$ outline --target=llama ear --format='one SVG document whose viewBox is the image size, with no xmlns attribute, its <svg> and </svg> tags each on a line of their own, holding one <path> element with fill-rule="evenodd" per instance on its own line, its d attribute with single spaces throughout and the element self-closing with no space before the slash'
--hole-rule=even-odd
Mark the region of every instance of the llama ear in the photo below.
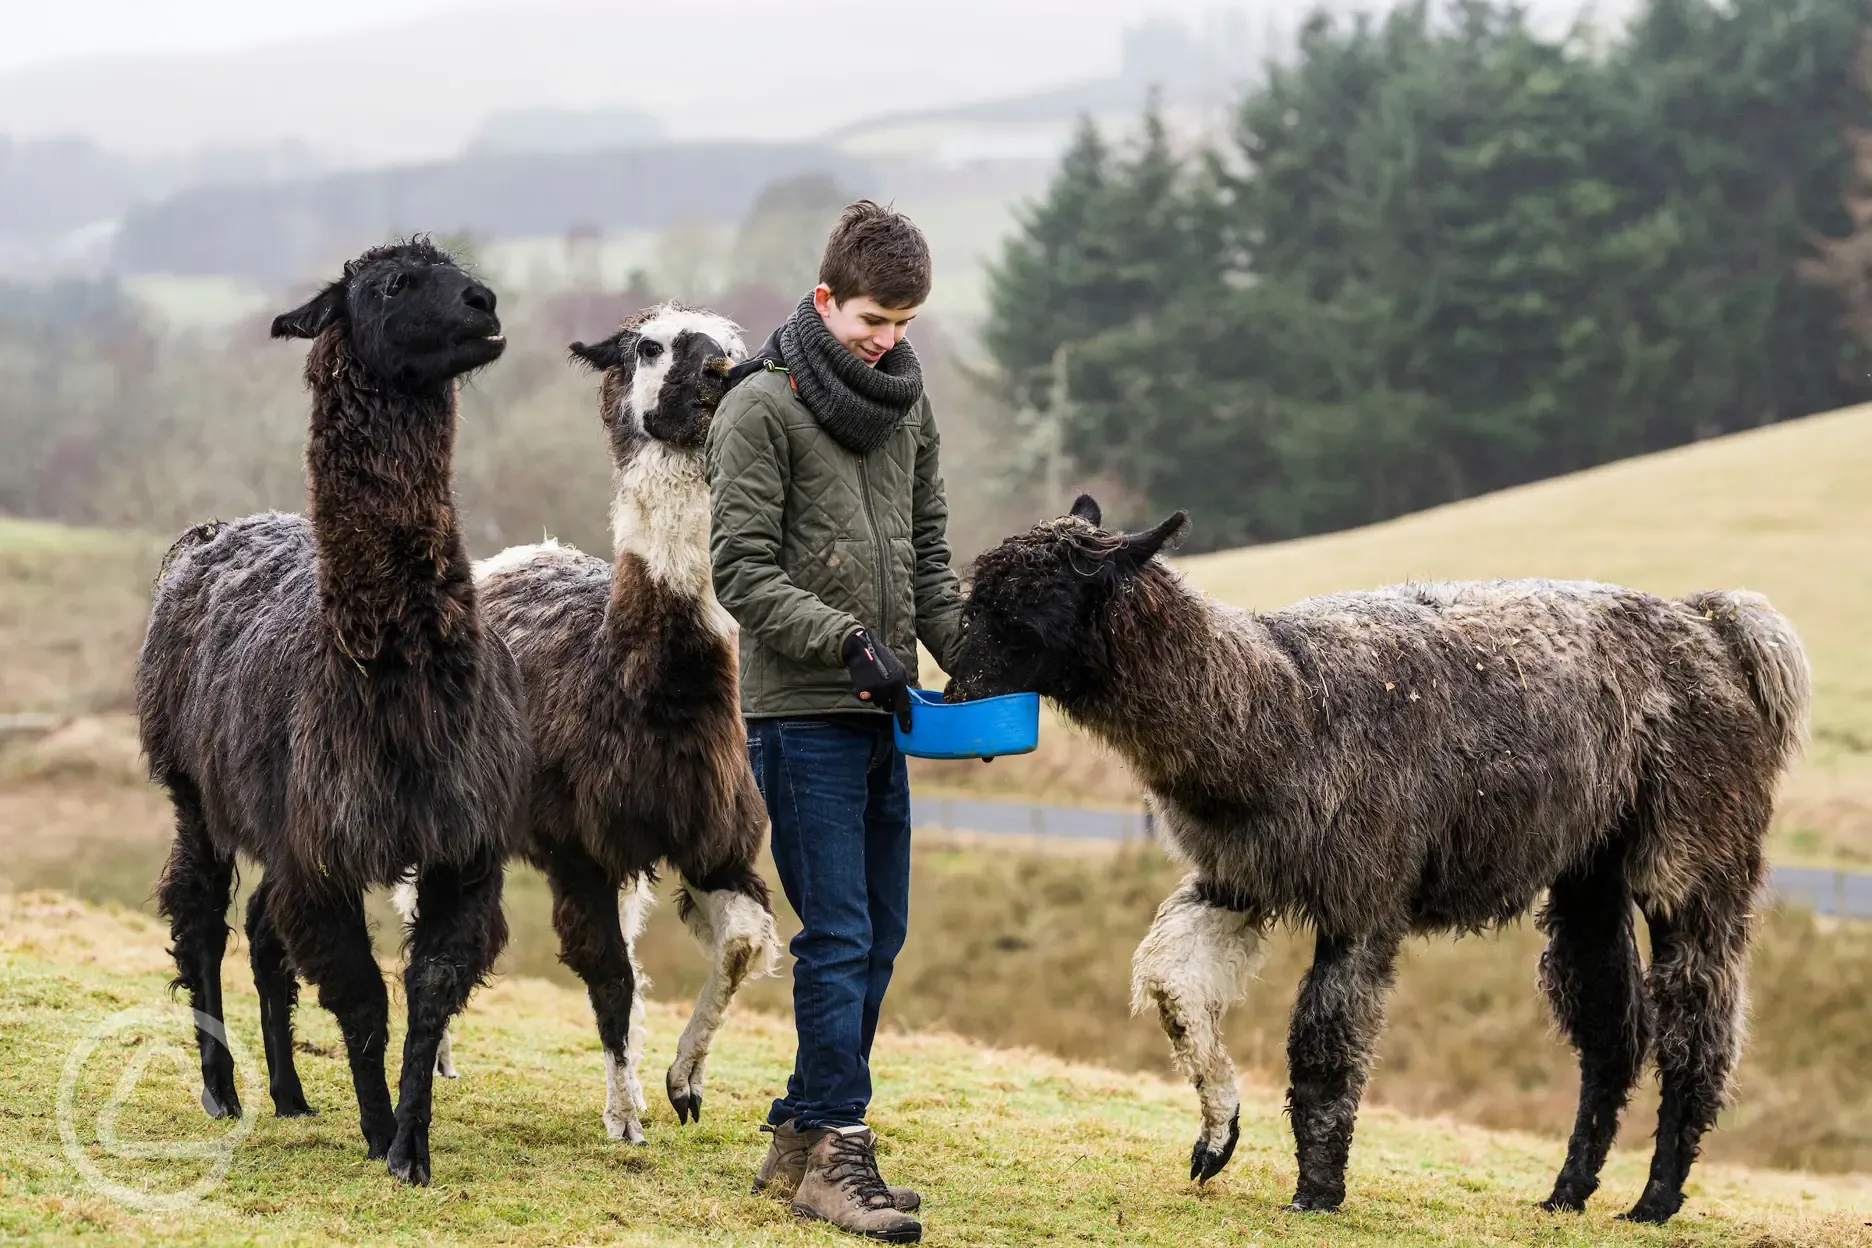
<svg viewBox="0 0 1872 1248">
<path fill-rule="evenodd" d="M 1080 494 L 1072 506 L 1068 515 L 1087 521 L 1093 528 L 1100 528 L 1102 523 L 1102 511 L 1096 500 L 1088 494 Z"/>
<path fill-rule="evenodd" d="M 569 351 L 571 358 L 595 371 L 602 372 L 618 367 L 634 370 L 638 335 L 634 330 L 624 329 L 595 344 L 575 342 L 570 345 Z"/>
<path fill-rule="evenodd" d="M 333 323 L 345 315 L 348 308 L 345 283 L 332 282 L 301 307 L 277 316 L 272 322 L 270 334 L 271 338 L 315 338 Z"/>
<path fill-rule="evenodd" d="M 1189 518 L 1187 511 L 1179 510 L 1153 529 L 1139 533 L 1128 534 L 1121 540 L 1118 555 L 1128 568 L 1134 569 L 1143 565 L 1166 548 L 1174 548 L 1188 531 Z"/>
</svg>

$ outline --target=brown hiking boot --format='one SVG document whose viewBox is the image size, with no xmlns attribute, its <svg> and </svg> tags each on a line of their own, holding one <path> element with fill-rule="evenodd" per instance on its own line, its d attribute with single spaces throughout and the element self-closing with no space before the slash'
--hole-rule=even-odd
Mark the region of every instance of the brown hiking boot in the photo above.
<svg viewBox="0 0 1872 1248">
<path fill-rule="evenodd" d="M 809 1146 L 805 1135 L 796 1129 L 794 1120 L 776 1126 L 764 1125 L 759 1129 L 774 1136 L 769 1149 L 757 1173 L 752 1190 L 758 1194 L 776 1182 L 782 1182 L 796 1192 L 807 1170 Z M 901 1212 L 912 1213 L 920 1209 L 920 1194 L 908 1187 L 888 1186 L 893 1206 Z"/>
<path fill-rule="evenodd" d="M 855 1126 L 815 1129 L 800 1133 L 808 1146 L 808 1165 L 791 1205 L 794 1214 L 826 1221 L 843 1230 L 888 1243 L 920 1243 L 922 1225 L 913 1217 L 895 1207 L 892 1193 L 879 1176 L 874 1149 L 875 1136 L 867 1127 Z"/>
</svg>

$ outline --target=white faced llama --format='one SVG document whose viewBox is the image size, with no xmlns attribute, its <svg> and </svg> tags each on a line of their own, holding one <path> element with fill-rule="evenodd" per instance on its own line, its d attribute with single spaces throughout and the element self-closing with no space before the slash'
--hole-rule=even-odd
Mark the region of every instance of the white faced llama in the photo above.
<svg viewBox="0 0 1872 1248">
<path fill-rule="evenodd" d="M 304 307 L 276 318 L 272 336 L 313 338 L 304 373 L 313 401 L 307 449 L 310 517 L 272 513 L 195 527 L 174 544 L 164 562 L 138 667 L 141 741 L 177 812 L 177 835 L 157 894 L 172 931 L 178 979 L 201 1014 L 221 1020 L 220 972 L 236 854 L 264 865 L 246 919 L 273 1099 L 280 1116 L 309 1114 L 293 1061 L 292 1013 L 302 975 L 341 1023 L 368 1152 L 406 1182 L 428 1182 L 432 1066 L 448 1021 L 488 972 L 507 937 L 500 901 L 512 809 L 529 764 L 519 675 L 511 656 L 483 625 L 450 493 L 458 375 L 496 360 L 504 348 L 493 294 L 424 240 L 368 250 Z M 384 1078 L 389 1003 L 361 906 L 365 888 L 394 882 L 414 863 L 423 917 L 411 932 L 405 984 L 409 1021 L 395 1113 Z M 239 1114 L 232 1060 L 221 1039 L 199 1030 L 206 1110 L 213 1116 Z"/>
<path fill-rule="evenodd" d="M 1713 1124 L 1741 1046 L 1751 914 L 1776 784 L 1803 736 L 1811 686 L 1804 653 L 1790 625 L 1756 594 L 1715 590 L 1672 601 L 1606 585 L 1533 581 L 1419 585 L 1326 596 L 1258 615 L 1209 601 L 1153 556 L 1186 526 L 1182 512 L 1148 533 L 1104 533 L 1096 503 L 1082 497 L 1069 516 L 1010 539 L 977 561 L 952 696 L 1038 691 L 1125 758 L 1151 796 L 1167 841 L 1195 870 L 1159 911 L 1134 960 L 1134 1007 L 1154 1006 L 1203 1107 L 1190 1177 L 1205 1180 L 1227 1163 L 1236 1143 L 1237 1090 L 1220 1027 L 1275 920 L 1310 923 L 1317 948 L 1291 1017 L 1289 1108 L 1300 1170 L 1293 1210 L 1338 1208 L 1354 1122 L 1401 940 L 1410 933 L 1481 929 L 1523 915 L 1545 889 L 1541 984 L 1581 1060 L 1579 1117 L 1546 1208 L 1579 1211 L 1591 1194 L 1648 1051 L 1656 1054 L 1663 1094 L 1650 1179 L 1628 1218 L 1659 1223 L 1676 1213 L 1702 1135 Z M 1634 900 L 1650 925 L 1652 963 L 1642 968 L 1632 930 Z"/>
<path fill-rule="evenodd" d="M 709 560 L 709 513 L 702 447 L 730 365 L 746 355 L 734 324 L 711 313 L 668 304 L 633 318 L 603 343 L 572 345 L 573 357 L 602 372 L 599 405 L 614 464 L 613 564 L 555 543 L 511 548 L 475 566 L 490 621 L 520 660 L 536 760 L 518 844 L 551 884 L 562 959 L 587 985 L 607 1063 L 605 1124 L 611 1137 L 642 1144 L 644 1102 L 638 1078 L 641 984 L 632 949 L 655 870 L 669 862 L 684 878 L 680 912 L 710 958 L 710 970 L 666 1078 L 666 1092 L 681 1121 L 700 1120 L 707 1052 L 735 992 L 748 975 L 772 970 L 778 948 L 768 890 L 755 869 L 767 820 L 750 767 L 739 706 L 735 625 L 714 597 Z"/>
</svg>

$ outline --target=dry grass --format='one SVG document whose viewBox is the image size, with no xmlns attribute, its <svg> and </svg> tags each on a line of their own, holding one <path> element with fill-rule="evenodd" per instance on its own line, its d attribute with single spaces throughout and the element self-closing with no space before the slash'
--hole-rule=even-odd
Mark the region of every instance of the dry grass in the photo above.
<svg viewBox="0 0 1872 1248">
<path fill-rule="evenodd" d="M 1167 1045 L 1153 1023 L 1128 1016 L 1130 953 L 1181 871 L 1156 851 L 1083 845 L 1020 846 L 1002 838 L 919 837 L 913 874 L 912 931 L 891 991 L 890 1016 L 899 1027 L 942 1029 L 997 1045 L 1030 1047 L 1106 1066 L 1167 1073 Z M 1755 956 L 1755 1031 L 1741 1074 L 1740 1102 L 1708 1145 L 1716 1159 L 1823 1171 L 1872 1170 L 1872 925 L 1821 926 L 1801 915 L 1775 911 L 1767 918 Z M 1576 1078 L 1571 1053 L 1557 1040 L 1533 981 L 1540 937 L 1526 923 L 1486 938 L 1409 943 L 1371 1096 L 1377 1105 L 1560 1136 L 1571 1124 Z M 0 889 L 56 888 L 146 911 L 171 832 L 166 802 L 131 772 L 41 774 L 15 756 L 26 778 L 0 782 Z M 1283 1082 L 1286 1015 L 1311 948 L 1306 937 L 1280 933 L 1263 979 L 1229 1021 L 1230 1042 L 1245 1073 L 1269 1084 Z M 531 870 L 510 873 L 506 905 L 514 937 L 501 969 L 577 986 L 557 960 L 546 888 Z M 657 910 L 639 946 L 658 1000 L 679 1001 L 698 989 L 704 966 L 668 905 Z M 772 1016 L 790 1011 L 789 978 L 750 984 L 741 1004 Z M 1654 1105 L 1641 1097 L 1624 1133 L 1628 1147 L 1642 1148 Z M 379 949 L 394 950 L 398 937 L 388 906 L 375 899 Z M 246 980 L 245 953 L 236 944 L 225 979 L 231 987 Z M 797 926 L 782 903 L 783 936 Z"/>
<path fill-rule="evenodd" d="M 0 904 L 0 1239 L 28 1244 L 243 1243 L 839 1244 L 853 1242 L 790 1218 L 781 1200 L 747 1194 L 764 1141 L 754 1128 L 790 1060 L 791 1033 L 783 1023 L 741 1010 L 731 1016 L 712 1056 L 708 1118 L 681 1129 L 661 1101 L 652 1105 L 644 1150 L 612 1144 L 600 1128 L 601 1061 L 583 995 L 538 980 L 509 979 L 478 995 L 456 1033 L 463 1078 L 437 1087 L 433 1187 L 405 1190 L 363 1157 L 336 1025 L 316 1006 L 300 1011 L 300 1070 L 320 1118 L 281 1121 L 262 1111 L 219 1186 L 183 1213 L 145 1213 L 104 1198 L 80 1179 L 59 1140 L 56 1077 L 86 1032 L 121 1009 L 157 1007 L 165 998 L 161 929 L 144 917 L 37 895 Z M 1642 1186 L 1645 1157 L 1616 1151 L 1597 1208 L 1583 1219 L 1536 1212 L 1559 1156 L 1553 1141 L 1371 1111 L 1362 1117 L 1346 1210 L 1334 1217 L 1284 1215 L 1277 1209 L 1292 1187 L 1291 1145 L 1274 1088 L 1244 1086 L 1242 1146 L 1229 1170 L 1201 1191 L 1183 1178 L 1194 1113 L 1187 1090 L 1174 1082 L 891 1028 L 879 1037 L 873 1121 L 883 1134 L 886 1173 L 923 1191 L 928 1244 L 1301 1245 L 1603 1244 L 1749 1246 L 1870 1244 L 1868 1179 L 1762 1172 L 1704 1163 L 1692 1178 L 1689 1207 L 1667 1228 L 1627 1227 L 1610 1216 Z M 130 1089 L 116 1131 L 128 1142 L 196 1143 L 227 1130 L 200 1116 L 187 1026 L 178 1018 L 119 1034 L 81 1065 L 72 1096 L 75 1142 L 109 1179 L 172 1192 L 198 1177 L 199 1162 L 112 1156 L 99 1141 L 104 1099 L 137 1052 L 152 1057 Z M 258 1062 L 257 1004 L 247 985 L 231 979 L 226 1012 L 235 1041 Z M 660 1005 L 649 1011 L 646 1066 L 654 1072 L 670 1057 L 680 1014 Z M 260 1110 L 266 1098 L 250 1065 L 240 1090 Z"/>
<path fill-rule="evenodd" d="M 1814 757 L 1790 782 L 1775 845 L 1779 858 L 1872 863 L 1872 576 L 1872 411 L 1850 411 L 1461 504 L 1365 531 L 1186 561 L 1190 575 L 1211 591 L 1249 606 L 1270 607 L 1322 590 L 1419 577 L 1541 574 L 1617 580 L 1673 594 L 1701 585 L 1745 585 L 1768 592 L 1798 623 L 1814 656 L 1819 688 Z M 70 720 L 38 744 L 0 745 L 0 888 L 52 887 L 144 908 L 170 836 L 167 803 L 142 782 L 125 703 L 160 542 L 0 520 L 0 713 L 53 710 Z M 917 856 L 912 934 L 890 1002 L 894 1021 L 1136 1070 L 1163 1071 L 1166 1047 L 1153 1026 L 1127 1013 L 1128 956 L 1177 871 L 1155 853 L 1019 853 L 1010 845 L 922 841 Z M 1872 1169 L 1872 933 L 1779 913 L 1768 918 L 1755 962 L 1755 1025 L 1736 1107 L 1709 1143 L 1712 1158 L 1821 1170 Z M 1538 937 L 1524 925 L 1491 938 L 1410 946 L 1372 1094 L 1379 1105 L 1556 1135 L 1569 1126 L 1575 1075 L 1532 986 Z M 918 783 L 1069 803 L 1130 804 L 1136 797 L 1122 768 L 1056 722 L 1044 730 L 1042 751 L 1023 759 L 918 767 Z M 1231 1041 L 1246 1073 L 1274 1085 L 1282 1081 L 1285 1015 L 1307 948 L 1283 936 L 1264 979 L 1231 1022 Z M 508 895 L 515 936 L 506 969 L 567 980 L 556 960 L 539 878 L 517 871 Z M 667 908 L 645 934 L 644 956 L 664 1001 L 693 992 L 702 968 Z M 744 1003 L 775 1015 L 789 1007 L 785 980 L 753 985 Z M 1636 1105 L 1624 1145 L 1638 1152 L 1652 1107 Z M 72 1212 L 47 1226 L 79 1226 L 89 1205 L 65 1192 Z M 227 978 L 231 989 L 245 981 L 238 951 Z M 1545 1169 L 1557 1146 L 1530 1145 Z"/>
<path fill-rule="evenodd" d="M 1460 503 L 1366 529 L 1186 559 L 1180 564 L 1196 585 L 1224 600 L 1250 609 L 1272 609 L 1317 593 L 1406 581 L 1530 576 L 1615 582 L 1671 596 L 1710 587 L 1748 587 L 1765 593 L 1796 623 L 1811 654 L 1816 680 L 1813 750 L 1788 785 L 1777 827 L 1776 856 L 1782 860 L 1872 862 L 1872 559 L 1872 408 L 1858 408 L 1747 433 Z M 940 764 L 918 769 L 919 778 L 955 789 L 1127 804 L 1139 799 L 1126 774 L 1088 744 L 1048 725 L 1040 753 L 978 765 Z"/>
<path fill-rule="evenodd" d="M 23 712 L 78 713 L 131 706 L 135 659 L 149 605 L 149 585 L 166 545 L 160 541 L 44 523 L 0 519 L 0 715 Z"/>
</svg>

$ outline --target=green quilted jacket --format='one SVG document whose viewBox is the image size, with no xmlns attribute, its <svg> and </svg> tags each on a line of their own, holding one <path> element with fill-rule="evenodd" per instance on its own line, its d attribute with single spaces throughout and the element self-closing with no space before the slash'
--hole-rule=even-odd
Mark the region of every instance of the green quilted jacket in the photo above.
<svg viewBox="0 0 1872 1248">
<path fill-rule="evenodd" d="M 918 640 L 946 668 L 960 641 L 962 601 L 946 538 L 947 508 L 938 463 L 938 434 L 926 396 L 884 446 L 864 457 L 847 450 L 822 429 L 782 371 L 760 371 L 733 388 L 722 402 L 708 435 L 707 468 L 711 494 L 711 555 L 716 595 L 739 625 L 742 712 L 750 718 L 848 713 L 881 714 L 853 694 L 839 648 L 859 623 L 870 629 L 916 674 Z"/>
</svg>

